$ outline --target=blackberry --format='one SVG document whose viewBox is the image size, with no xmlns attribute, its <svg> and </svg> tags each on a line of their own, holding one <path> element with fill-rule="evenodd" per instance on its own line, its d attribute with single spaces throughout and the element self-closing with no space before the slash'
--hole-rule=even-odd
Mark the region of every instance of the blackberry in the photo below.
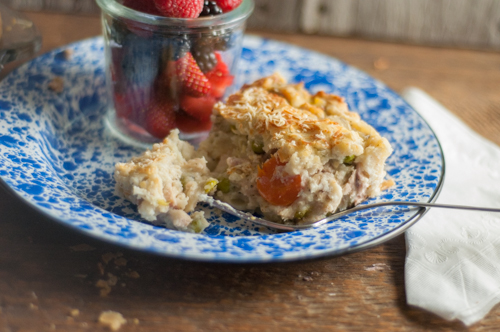
<svg viewBox="0 0 500 332">
<path fill-rule="evenodd" d="M 197 45 L 191 49 L 191 52 L 198 65 L 202 72 L 206 73 L 210 71 L 215 67 L 217 63 L 217 59 L 213 50 L 213 46 L 209 45 L 201 44 L 202 45 Z"/>
<path fill-rule="evenodd" d="M 203 34 L 198 36 L 192 41 L 191 52 L 201 70 L 205 73 L 211 71 L 216 66 L 217 62 L 215 54 L 216 51 L 224 51 L 234 46 L 234 34 L 224 29 L 220 30 L 214 30 L 209 34 Z"/>
<path fill-rule="evenodd" d="M 212 1 L 206 0 L 204 1 L 204 5 L 202 11 L 199 16 L 201 17 L 208 16 L 213 16 L 218 15 L 223 13 L 222 9 L 218 6 L 216 1 Z"/>
</svg>

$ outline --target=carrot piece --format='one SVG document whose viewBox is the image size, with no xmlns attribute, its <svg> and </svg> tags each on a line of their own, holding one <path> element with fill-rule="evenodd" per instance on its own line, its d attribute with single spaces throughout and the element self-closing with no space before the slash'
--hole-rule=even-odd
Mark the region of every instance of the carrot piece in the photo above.
<svg viewBox="0 0 500 332">
<path fill-rule="evenodd" d="M 285 164 L 281 163 L 276 156 L 266 161 L 261 168 L 258 169 L 257 188 L 261 196 L 268 202 L 273 205 L 282 206 L 290 206 L 297 198 L 301 189 L 301 175 L 292 175 L 282 172 L 277 172 L 279 166 L 284 166 Z"/>
</svg>

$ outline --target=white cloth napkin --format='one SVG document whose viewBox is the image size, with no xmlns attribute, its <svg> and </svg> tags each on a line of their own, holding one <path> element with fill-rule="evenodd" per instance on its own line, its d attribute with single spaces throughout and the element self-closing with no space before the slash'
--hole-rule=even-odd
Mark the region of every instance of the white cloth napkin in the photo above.
<svg viewBox="0 0 500 332">
<path fill-rule="evenodd" d="M 500 213 L 442 209 L 433 208 L 424 217 L 406 232 L 407 254 L 405 268 L 405 279 L 407 303 L 428 310 L 448 320 L 460 319 L 465 325 L 470 325 L 478 321 L 486 315 L 494 305 L 500 302 Z M 445 159 L 445 180 L 442 191 L 437 200 L 440 203 L 457 204 L 500 208 L 500 148 L 473 131 L 460 120 L 421 90 L 409 87 L 402 96 L 418 111 L 434 130 L 443 148 Z"/>
</svg>

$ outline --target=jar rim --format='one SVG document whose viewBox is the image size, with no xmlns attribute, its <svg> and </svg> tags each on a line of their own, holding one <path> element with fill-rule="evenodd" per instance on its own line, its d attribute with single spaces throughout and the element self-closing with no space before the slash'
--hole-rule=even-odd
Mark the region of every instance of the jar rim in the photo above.
<svg viewBox="0 0 500 332">
<path fill-rule="evenodd" d="M 210 16 L 194 18 L 176 18 L 160 16 L 144 13 L 127 7 L 115 0 L 95 0 L 102 11 L 113 16 L 135 21 L 150 25 L 167 27 L 171 26 L 173 27 L 194 29 L 199 28 L 223 28 L 228 26 L 235 25 L 247 19 L 253 11 L 254 7 L 254 0 L 243 0 L 241 4 L 236 8 L 229 12 L 214 16 Z"/>
</svg>

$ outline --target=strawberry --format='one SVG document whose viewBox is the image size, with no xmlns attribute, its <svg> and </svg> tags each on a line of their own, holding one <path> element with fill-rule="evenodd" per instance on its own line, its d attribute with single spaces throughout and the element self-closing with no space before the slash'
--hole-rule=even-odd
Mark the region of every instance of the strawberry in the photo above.
<svg viewBox="0 0 500 332">
<path fill-rule="evenodd" d="M 154 0 L 155 4 L 157 8 L 163 15 L 168 17 L 185 18 L 197 18 L 203 10 L 204 0 Z"/>
<path fill-rule="evenodd" d="M 194 97 L 185 95 L 180 98 L 180 107 L 188 114 L 194 118 L 201 121 L 208 121 L 212 113 L 213 106 L 217 101 L 215 97 L 209 95 L 200 97 Z"/>
<path fill-rule="evenodd" d="M 215 52 L 215 56 L 217 61 L 217 63 L 214 69 L 215 70 L 219 72 L 223 75 L 230 75 L 230 73 L 226 63 L 223 60 L 222 56 L 219 52 Z"/>
<path fill-rule="evenodd" d="M 200 69 L 195 60 L 189 51 L 187 54 L 175 62 L 175 66 L 177 78 L 183 91 L 184 92 L 193 96 L 197 96 L 197 97 L 206 95 L 211 89 L 211 85 L 207 78 Z"/>
<path fill-rule="evenodd" d="M 183 112 L 179 112 L 176 116 L 176 124 L 179 129 L 180 130 L 185 133 L 191 133 L 202 132 L 210 130 L 212 126 L 212 121 L 200 121 L 194 118 Z"/>
<path fill-rule="evenodd" d="M 221 8 L 223 12 L 227 12 L 232 10 L 239 6 L 241 4 L 242 0 L 216 0 L 217 5 Z"/>
<path fill-rule="evenodd" d="M 207 77 L 210 83 L 212 88 L 210 94 L 216 98 L 221 98 L 223 97 L 228 86 L 232 84 L 234 77 L 230 75 L 222 75 L 218 72 L 214 71 L 207 73 Z"/>
<path fill-rule="evenodd" d="M 233 82 L 234 77 L 231 75 L 227 66 L 223 61 L 221 54 L 216 51 L 215 55 L 217 59 L 217 63 L 215 67 L 205 75 L 210 82 L 211 88 L 210 94 L 217 98 L 222 98 L 225 92 L 227 87 L 230 86 Z"/>
<path fill-rule="evenodd" d="M 145 110 L 145 129 L 153 136 L 161 139 L 167 136 L 170 132 L 170 131 L 176 127 L 175 121 L 176 121 L 175 109 L 171 102 L 166 99 L 162 99 L 158 100 L 153 100 L 149 106 Z"/>
</svg>

